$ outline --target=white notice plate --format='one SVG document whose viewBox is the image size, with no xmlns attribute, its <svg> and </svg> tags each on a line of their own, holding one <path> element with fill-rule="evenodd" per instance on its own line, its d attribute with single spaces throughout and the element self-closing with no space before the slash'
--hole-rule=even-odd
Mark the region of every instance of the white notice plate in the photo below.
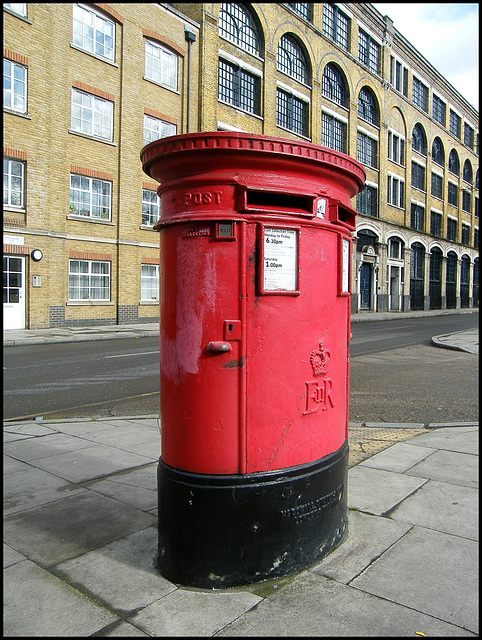
<svg viewBox="0 0 482 640">
<path fill-rule="evenodd" d="M 263 289 L 265 292 L 272 291 L 297 291 L 298 251 L 298 247 L 297 230 L 291 229 L 269 228 L 265 227 L 263 241 Z"/>
</svg>

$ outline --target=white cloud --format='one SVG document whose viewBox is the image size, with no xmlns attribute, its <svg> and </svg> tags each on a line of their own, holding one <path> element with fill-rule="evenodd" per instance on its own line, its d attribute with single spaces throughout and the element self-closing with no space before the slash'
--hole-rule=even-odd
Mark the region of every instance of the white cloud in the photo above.
<svg viewBox="0 0 482 640">
<path fill-rule="evenodd" d="M 388 15 L 394 22 L 394 26 L 442 75 L 478 110 L 479 91 L 478 84 L 478 4 L 468 3 L 455 4 L 417 3 L 412 4 L 404 3 L 373 3 L 374 7 L 383 15 Z"/>
</svg>

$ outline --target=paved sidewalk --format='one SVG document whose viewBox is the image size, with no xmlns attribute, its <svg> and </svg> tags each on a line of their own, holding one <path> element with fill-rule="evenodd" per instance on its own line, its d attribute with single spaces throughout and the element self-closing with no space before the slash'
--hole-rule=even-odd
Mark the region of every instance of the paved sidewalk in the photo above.
<svg viewBox="0 0 482 640">
<path fill-rule="evenodd" d="M 478 634 L 478 427 L 469 425 L 434 428 L 413 425 L 416 434 L 349 468 L 348 482 L 349 531 L 346 541 L 320 564 L 291 577 L 228 590 L 198 590 L 175 585 L 161 577 L 153 566 L 157 543 L 157 508 L 156 471 L 160 440 L 157 417 L 119 419 L 46 421 L 7 423 L 4 427 L 4 636 L 124 636 L 374 636 L 474 636 Z M 410 425 L 383 425 L 401 435 Z"/>
</svg>

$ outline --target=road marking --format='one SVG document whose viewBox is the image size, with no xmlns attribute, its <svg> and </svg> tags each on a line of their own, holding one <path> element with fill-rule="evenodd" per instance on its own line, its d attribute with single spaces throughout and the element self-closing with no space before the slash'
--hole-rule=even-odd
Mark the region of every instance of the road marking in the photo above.
<svg viewBox="0 0 482 640">
<path fill-rule="evenodd" d="M 150 352 L 142 352 L 126 354 L 112 355 L 108 356 L 104 356 L 104 358 L 119 358 L 124 357 L 139 356 L 153 354 L 157 354 L 160 352 L 158 351 L 154 351 Z"/>
</svg>

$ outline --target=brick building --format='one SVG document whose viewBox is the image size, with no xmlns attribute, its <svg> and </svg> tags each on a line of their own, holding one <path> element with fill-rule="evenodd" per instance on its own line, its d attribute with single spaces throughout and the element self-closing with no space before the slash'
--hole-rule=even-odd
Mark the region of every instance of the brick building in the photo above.
<svg viewBox="0 0 482 640">
<path fill-rule="evenodd" d="M 3 303 L 10 323 L 32 328 L 61 325 L 139 322 L 158 319 L 158 238 L 151 228 L 159 215 L 156 186 L 145 179 L 138 156 L 143 144 L 157 137 L 196 131 L 239 131 L 305 140 L 345 152 L 363 164 L 367 175 L 366 189 L 352 202 L 359 213 L 353 259 L 352 312 L 470 307 L 478 304 L 478 113 L 370 3 L 305 3 L 37 4 L 8 3 L 4 5 L 4 264 L 9 280 Z"/>
</svg>

